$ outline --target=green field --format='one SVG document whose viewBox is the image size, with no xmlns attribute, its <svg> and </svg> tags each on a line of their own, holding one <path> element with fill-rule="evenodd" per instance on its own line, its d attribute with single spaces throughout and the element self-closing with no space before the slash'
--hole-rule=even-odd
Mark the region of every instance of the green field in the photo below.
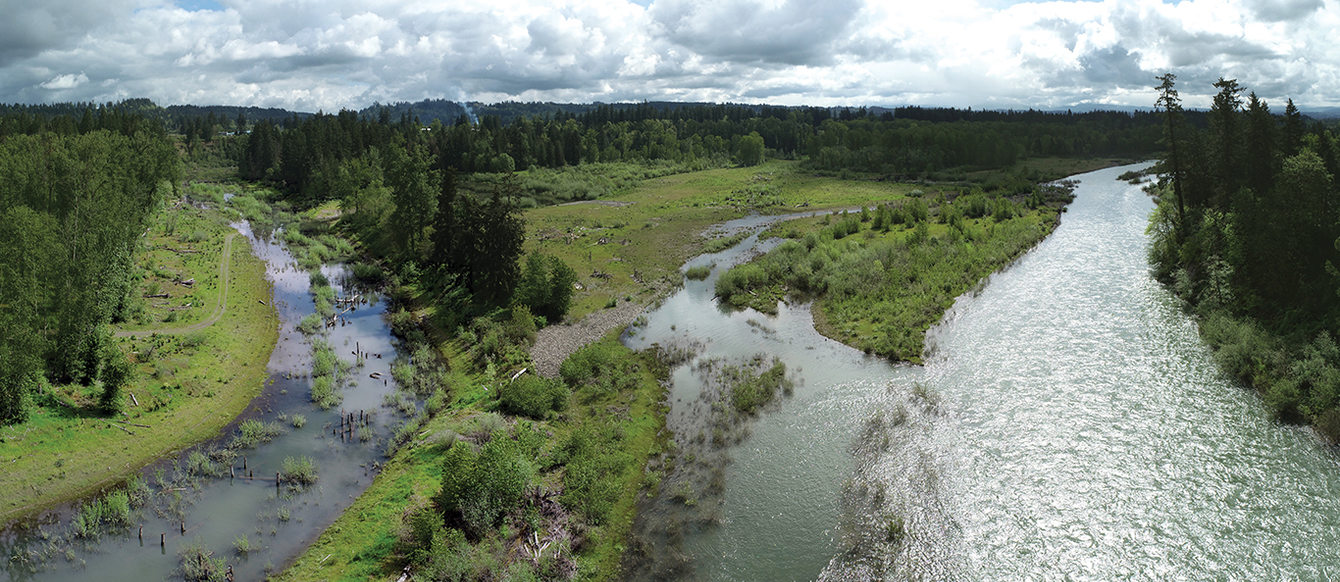
<svg viewBox="0 0 1340 582">
<path fill-rule="evenodd" d="M 813 175 L 801 169 L 797 162 L 772 161 L 757 167 L 710 170 L 649 179 L 627 194 L 605 199 L 527 210 L 528 234 L 526 249 L 560 257 L 575 270 L 584 289 L 575 294 L 568 318 L 572 321 L 608 305 L 611 299 L 649 301 L 681 280 L 678 270 L 689 258 L 702 252 L 711 239 L 703 234 L 713 225 L 753 213 L 774 214 L 872 205 L 901 198 L 919 186 L 871 180 L 847 180 Z"/>
</svg>

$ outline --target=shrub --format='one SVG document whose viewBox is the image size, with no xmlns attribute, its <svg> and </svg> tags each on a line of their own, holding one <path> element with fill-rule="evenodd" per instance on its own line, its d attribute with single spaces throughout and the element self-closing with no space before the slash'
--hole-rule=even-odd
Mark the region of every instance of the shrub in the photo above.
<svg viewBox="0 0 1340 582">
<path fill-rule="evenodd" d="M 618 357 L 613 351 L 612 347 L 603 342 L 598 342 L 586 346 L 574 353 L 560 365 L 560 375 L 568 385 L 574 388 L 592 380 L 616 364 Z"/>
<path fill-rule="evenodd" d="M 495 433 L 492 439 L 482 447 L 477 454 L 464 441 L 456 441 L 444 456 L 442 486 L 434 500 L 446 515 L 449 524 L 460 526 L 476 540 L 497 525 L 503 515 L 518 505 L 535 470 L 522 456 L 515 442 L 502 433 Z"/>
<path fill-rule="evenodd" d="M 570 391 L 561 381 L 548 379 L 532 374 L 525 374 L 513 381 L 499 388 L 500 407 L 503 412 L 538 419 L 544 419 L 550 411 L 562 411 L 566 406 Z"/>
<path fill-rule="evenodd" d="M 283 428 L 276 422 L 264 423 L 256 419 L 248 419 L 239 423 L 238 434 L 230 444 L 230 448 L 239 449 L 252 448 L 262 443 L 268 442 L 277 436 L 283 434 Z"/>
<path fill-rule="evenodd" d="M 318 472 L 315 462 L 306 456 L 287 457 L 283 460 L 281 474 L 284 481 L 299 488 L 305 487 L 315 483 L 318 477 Z"/>
<path fill-rule="evenodd" d="M 381 268 L 374 264 L 360 262 L 350 266 L 350 273 L 359 281 L 368 285 L 376 285 L 381 283 L 385 280 L 385 275 Z"/>
<path fill-rule="evenodd" d="M 777 360 L 770 369 L 756 376 L 746 375 L 738 380 L 730 389 L 730 395 L 732 406 L 739 412 L 745 414 L 752 414 L 772 400 L 778 391 L 788 391 L 792 388 L 790 381 L 786 379 L 786 365 Z"/>
<path fill-rule="evenodd" d="M 195 541 L 183 548 L 179 553 L 181 573 L 186 582 L 220 582 L 224 580 L 226 574 L 224 561 L 220 558 L 214 558 L 213 553 L 205 549 L 199 541 Z"/>
<path fill-rule="evenodd" d="M 686 278 L 692 280 L 704 280 L 709 276 L 714 265 L 701 265 L 690 268 L 686 270 L 685 275 Z"/>
</svg>

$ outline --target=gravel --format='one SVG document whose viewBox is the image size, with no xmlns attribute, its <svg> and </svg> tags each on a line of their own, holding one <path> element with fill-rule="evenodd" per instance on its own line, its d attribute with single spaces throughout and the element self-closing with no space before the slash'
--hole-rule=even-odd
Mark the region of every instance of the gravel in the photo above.
<svg viewBox="0 0 1340 582">
<path fill-rule="evenodd" d="M 539 331 L 535 342 L 531 348 L 531 355 L 535 364 L 537 373 L 546 377 L 556 377 L 559 373 L 559 366 L 570 354 L 587 345 L 600 339 L 612 329 L 628 326 L 646 307 L 645 303 L 625 302 L 618 306 L 594 312 L 574 324 L 565 324 L 546 327 Z"/>
</svg>

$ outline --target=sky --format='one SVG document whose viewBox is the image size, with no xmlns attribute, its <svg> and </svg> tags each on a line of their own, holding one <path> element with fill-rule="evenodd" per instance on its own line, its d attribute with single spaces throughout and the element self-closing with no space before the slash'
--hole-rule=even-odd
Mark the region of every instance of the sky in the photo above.
<svg viewBox="0 0 1340 582">
<path fill-rule="evenodd" d="M 358 109 L 371 104 L 422 100 L 601 102 L 656 100 L 812 105 L 927 106 L 1054 109 L 1114 106 L 1153 107 L 1155 76 L 1173 71 L 1187 107 L 1207 107 L 1217 77 L 1235 78 L 1281 112 L 1288 97 L 1305 109 L 1340 106 L 1340 0 L 1137 0 L 1018 2 L 1006 0 L 596 0 L 582 1 L 508 0 L 0 0 L 0 103 L 102 102 L 147 97 L 160 104 L 247 105 L 304 111 Z"/>
</svg>

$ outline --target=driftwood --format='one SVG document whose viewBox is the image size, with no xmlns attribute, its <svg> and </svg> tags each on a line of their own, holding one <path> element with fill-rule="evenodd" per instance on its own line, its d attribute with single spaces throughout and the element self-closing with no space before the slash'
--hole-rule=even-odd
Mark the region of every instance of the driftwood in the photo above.
<svg viewBox="0 0 1340 582">
<path fill-rule="evenodd" d="M 131 399 L 134 406 L 139 406 L 138 400 L 137 399 L 133 393 L 129 393 L 129 395 Z"/>
<path fill-rule="evenodd" d="M 191 279 L 181 280 L 183 281 L 178 281 L 179 284 L 186 286 L 191 286 L 195 285 L 196 282 L 194 278 L 189 278 Z"/>
<path fill-rule="evenodd" d="M 127 434 L 134 435 L 135 433 L 126 428 L 121 426 L 117 424 L 113 424 L 109 425 L 112 426 L 121 430 L 127 433 Z"/>
<path fill-rule="evenodd" d="M 152 428 L 151 426 L 142 424 L 132 423 L 127 421 L 117 420 L 111 420 L 111 422 L 114 422 L 142 428 Z"/>
</svg>

